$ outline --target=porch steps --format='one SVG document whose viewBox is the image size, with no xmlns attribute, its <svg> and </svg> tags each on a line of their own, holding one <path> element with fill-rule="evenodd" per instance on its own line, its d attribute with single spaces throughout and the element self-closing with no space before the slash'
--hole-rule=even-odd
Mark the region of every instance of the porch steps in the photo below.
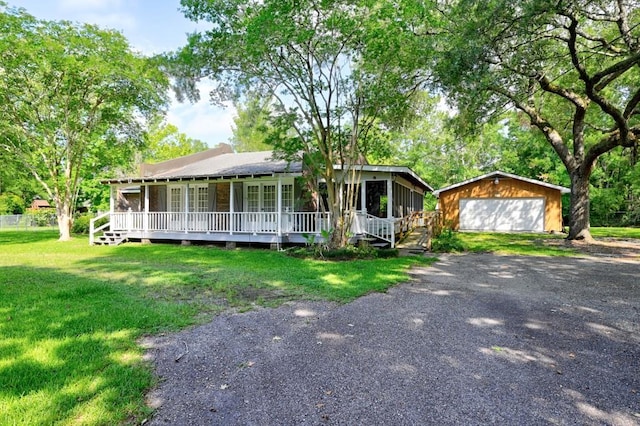
<svg viewBox="0 0 640 426">
<path fill-rule="evenodd" d="M 390 242 L 373 237 L 369 236 L 361 236 L 356 239 L 357 244 L 364 241 L 367 244 L 372 247 L 379 248 L 386 248 L 390 247 Z"/>
<path fill-rule="evenodd" d="M 109 231 L 105 231 L 102 236 L 99 236 L 94 242 L 95 245 L 105 245 L 116 246 L 121 244 L 127 241 L 127 237 L 124 233 L 120 232 Z"/>
<path fill-rule="evenodd" d="M 427 232 L 427 229 L 423 227 L 420 227 L 415 229 L 404 237 L 396 246 L 398 249 L 402 249 L 407 250 L 411 252 L 423 252 L 426 250 L 430 249 L 430 243 Z"/>
</svg>

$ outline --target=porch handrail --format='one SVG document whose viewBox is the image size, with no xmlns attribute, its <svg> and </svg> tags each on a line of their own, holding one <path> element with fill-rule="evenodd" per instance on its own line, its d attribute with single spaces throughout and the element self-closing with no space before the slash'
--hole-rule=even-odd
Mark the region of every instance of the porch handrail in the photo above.
<svg viewBox="0 0 640 426">
<path fill-rule="evenodd" d="M 104 230 L 105 229 L 110 228 L 111 224 L 109 220 L 104 224 L 96 228 L 95 225 L 96 222 L 106 217 L 110 217 L 111 212 L 107 212 L 90 219 L 90 223 L 89 236 L 90 242 L 89 240 L 90 245 L 94 245 L 95 239 L 95 234 Z"/>
<path fill-rule="evenodd" d="M 360 228 L 364 233 L 385 241 L 389 242 L 392 248 L 395 246 L 395 241 L 396 229 L 401 220 L 402 219 L 396 219 L 380 218 L 370 214 L 366 213 L 363 215 L 358 213 L 357 217 L 362 217 L 364 220 L 364 224 L 360 223 Z"/>
<path fill-rule="evenodd" d="M 111 230 L 117 231 L 168 232 L 203 232 L 210 233 L 214 232 L 235 233 L 302 234 L 320 234 L 322 230 L 330 229 L 330 217 L 328 213 L 310 212 L 251 212 L 126 212 L 113 212 L 111 216 Z"/>
</svg>

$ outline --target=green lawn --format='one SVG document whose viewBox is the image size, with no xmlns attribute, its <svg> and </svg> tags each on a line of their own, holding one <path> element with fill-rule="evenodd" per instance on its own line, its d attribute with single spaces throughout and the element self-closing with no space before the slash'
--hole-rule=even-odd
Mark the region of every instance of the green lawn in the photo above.
<svg viewBox="0 0 640 426">
<path fill-rule="evenodd" d="M 627 227 L 623 228 L 617 227 L 592 227 L 591 230 L 592 236 L 597 239 L 598 238 L 610 237 L 617 238 L 625 238 L 640 239 L 640 228 L 633 228 Z"/>
<path fill-rule="evenodd" d="M 575 250 L 563 244 L 564 235 L 556 234 L 501 233 L 477 232 L 461 232 L 456 233 L 466 251 L 475 252 L 493 252 L 506 254 L 527 255 L 566 256 L 571 256 L 576 254 Z"/>
<path fill-rule="evenodd" d="M 229 307 L 245 310 L 256 304 L 273 306 L 291 299 L 321 299 L 346 302 L 370 292 L 381 291 L 407 279 L 406 269 L 418 263 L 431 263 L 432 259 L 413 257 L 345 262 L 326 262 L 293 258 L 276 251 L 243 249 L 230 251 L 202 246 L 150 245 L 129 244 L 117 247 L 89 247 L 86 238 L 78 238 L 68 243 L 59 243 L 55 232 L 6 232 L 0 233 L 0 425 L 100 424 L 139 423 L 149 413 L 144 404 L 144 393 L 154 382 L 150 366 L 142 360 L 143 351 L 135 342 L 143 335 L 178 329 L 204 320 Z"/>
<path fill-rule="evenodd" d="M 572 256 L 578 253 L 574 248 L 564 244 L 565 234 L 498 233 L 480 232 L 460 232 L 455 234 L 466 251 L 475 252 L 493 252 L 506 254 L 527 255 Z M 640 228 L 606 228 L 602 227 L 590 229 L 594 238 L 633 238 L 640 239 Z"/>
</svg>

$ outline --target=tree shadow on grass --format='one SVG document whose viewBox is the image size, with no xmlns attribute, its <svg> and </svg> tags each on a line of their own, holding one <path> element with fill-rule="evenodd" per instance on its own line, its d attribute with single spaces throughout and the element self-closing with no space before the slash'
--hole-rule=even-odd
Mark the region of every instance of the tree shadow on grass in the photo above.
<svg viewBox="0 0 640 426">
<path fill-rule="evenodd" d="M 59 232 L 56 230 L 42 230 L 24 231 L 0 230 L 0 245 L 28 244 L 47 241 L 57 240 L 59 237 Z"/>
<path fill-rule="evenodd" d="M 164 328 L 174 328 L 176 323 L 188 323 L 189 319 L 176 307 L 138 297 L 126 286 L 115 282 L 92 279 L 48 268 L 4 267 L 0 269 L 0 377 L 0 404 L 3 408 L 3 417 L 9 424 L 26 422 L 32 424 L 72 423 L 82 417 L 81 423 L 116 423 L 131 415 L 140 415 L 144 410 L 143 393 L 154 382 L 149 368 L 142 360 L 142 351 L 135 342 L 139 336 Z"/>
</svg>

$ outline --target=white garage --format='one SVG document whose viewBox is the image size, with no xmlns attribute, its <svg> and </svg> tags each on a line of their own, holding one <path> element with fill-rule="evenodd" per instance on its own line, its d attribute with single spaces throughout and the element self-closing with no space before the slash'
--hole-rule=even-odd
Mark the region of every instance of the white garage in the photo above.
<svg viewBox="0 0 640 426">
<path fill-rule="evenodd" d="M 521 231 L 540 232 L 544 231 L 545 203 L 544 198 L 464 198 L 459 200 L 459 210 L 460 230 L 479 231 Z"/>
</svg>

